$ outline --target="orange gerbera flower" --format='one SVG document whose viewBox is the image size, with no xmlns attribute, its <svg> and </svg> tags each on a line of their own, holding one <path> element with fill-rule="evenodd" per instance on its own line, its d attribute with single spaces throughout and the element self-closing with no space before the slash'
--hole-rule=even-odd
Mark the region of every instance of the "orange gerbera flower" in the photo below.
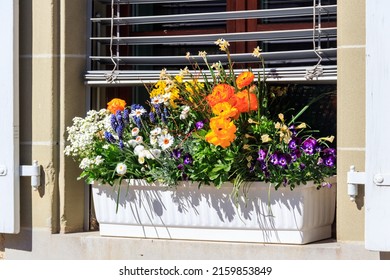
<svg viewBox="0 0 390 280">
<path fill-rule="evenodd" d="M 106 104 L 108 105 L 107 108 L 112 114 L 115 114 L 119 109 L 119 111 L 123 111 L 126 105 L 126 102 L 124 100 L 117 98 L 115 98 Z"/>
<path fill-rule="evenodd" d="M 254 75 L 253 73 L 249 71 L 244 71 L 246 72 L 243 72 L 238 76 L 236 80 L 236 84 L 238 88 L 238 89 L 242 89 L 242 88 L 251 84 L 254 79 Z"/>
<path fill-rule="evenodd" d="M 211 130 L 205 137 L 206 141 L 217 146 L 219 145 L 220 146 L 224 148 L 230 146 L 231 142 L 233 142 L 236 137 L 235 133 L 236 131 L 236 127 L 234 123 L 228 119 L 221 117 L 215 117 L 210 119 L 210 126 Z"/>
<path fill-rule="evenodd" d="M 248 90 L 244 90 L 237 93 L 236 96 L 237 101 L 235 106 L 238 110 L 241 113 L 246 112 L 253 111 L 258 109 L 258 102 L 256 94 L 252 93 L 249 93 Z"/>
<path fill-rule="evenodd" d="M 234 87 L 231 86 L 227 84 L 218 84 L 218 85 L 214 87 L 212 93 L 207 96 L 206 99 L 209 105 L 212 107 L 218 103 L 225 102 L 229 102 L 230 104 L 229 100 L 233 97 L 234 97 Z"/>
</svg>

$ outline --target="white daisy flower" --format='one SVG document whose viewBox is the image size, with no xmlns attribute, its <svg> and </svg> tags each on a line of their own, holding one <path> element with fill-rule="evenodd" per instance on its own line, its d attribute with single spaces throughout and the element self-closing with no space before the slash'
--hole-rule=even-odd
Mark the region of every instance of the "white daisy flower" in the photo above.
<svg viewBox="0 0 390 280">
<path fill-rule="evenodd" d="M 134 150 L 134 154 L 139 156 L 145 149 L 144 146 L 140 145 L 139 145 L 135 147 Z"/>
<path fill-rule="evenodd" d="M 167 93 L 163 95 L 162 94 L 162 99 L 163 103 L 167 106 L 169 105 L 169 103 L 171 96 L 171 92 L 169 92 Z"/>
<path fill-rule="evenodd" d="M 168 148 L 173 144 L 174 139 L 175 138 L 168 133 L 164 135 L 161 135 L 158 139 L 159 146 L 163 149 L 161 150 L 166 150 Z"/>
<path fill-rule="evenodd" d="M 163 97 L 161 95 L 157 95 L 157 96 L 151 98 L 151 103 L 155 105 L 163 103 L 164 101 Z"/>
<path fill-rule="evenodd" d="M 115 170 L 116 170 L 117 174 L 122 175 L 124 175 L 126 173 L 127 169 L 127 168 L 126 164 L 122 163 L 118 163 Z"/>
<path fill-rule="evenodd" d="M 130 116 L 135 117 L 140 117 L 147 112 L 144 108 L 140 108 L 142 109 L 136 109 L 131 111 Z"/>
<path fill-rule="evenodd" d="M 157 135 L 161 134 L 161 128 L 158 127 L 156 128 L 151 131 L 150 132 L 151 136 L 159 136 Z"/>
<path fill-rule="evenodd" d="M 157 136 L 154 136 L 150 138 L 150 143 L 153 147 L 157 142 Z"/>
</svg>

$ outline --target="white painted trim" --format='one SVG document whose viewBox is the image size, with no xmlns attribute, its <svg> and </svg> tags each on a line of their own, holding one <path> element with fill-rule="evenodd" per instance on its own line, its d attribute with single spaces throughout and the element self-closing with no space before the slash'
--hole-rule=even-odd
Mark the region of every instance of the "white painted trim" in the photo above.
<svg viewBox="0 0 390 280">
<path fill-rule="evenodd" d="M 0 111 L 0 129 L 1 133 L 0 142 L 0 164 L 5 172 L 0 177 L 0 232 L 7 233 L 18 233 L 20 230 L 20 208 L 19 155 L 19 54 L 19 18 L 18 14 L 19 10 L 19 0 L 3 0 L 0 11 L 0 21 L 2 25 L 2 35 L 3 39 L 0 45 L 0 60 L 2 63 L 0 70 L 0 83 L 2 104 L 4 104 Z"/>
<path fill-rule="evenodd" d="M 390 150 L 389 146 L 390 130 L 388 130 L 390 114 L 389 108 L 390 100 L 389 88 L 390 72 L 390 54 L 388 50 L 390 43 L 390 37 L 385 34 L 390 28 L 390 17 L 388 13 L 390 6 L 390 1 L 386 0 L 378 0 L 374 1 L 366 1 L 366 111 L 366 162 L 365 171 L 366 175 L 365 196 L 365 243 L 367 249 L 377 251 L 390 251 L 390 203 L 390 183 L 377 178 L 386 178 L 390 173 Z"/>
</svg>

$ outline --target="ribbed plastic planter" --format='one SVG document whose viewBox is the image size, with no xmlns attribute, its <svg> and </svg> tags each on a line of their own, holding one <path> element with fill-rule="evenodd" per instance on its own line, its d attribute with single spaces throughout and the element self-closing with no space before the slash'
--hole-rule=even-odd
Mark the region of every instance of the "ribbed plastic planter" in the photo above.
<svg viewBox="0 0 390 280">
<path fill-rule="evenodd" d="M 123 182 L 121 186 L 117 187 L 96 184 L 92 186 L 94 203 L 97 219 L 100 225 L 100 235 L 105 236 L 140 237 L 149 238 L 252 242 L 295 244 L 304 244 L 331 237 L 331 229 L 335 214 L 336 178 L 330 180 L 333 184 L 332 188 L 322 188 L 318 191 L 315 186 L 309 182 L 305 185 L 299 186 L 292 191 L 287 187 L 281 187 L 276 191 L 267 184 L 258 182 L 253 182 L 246 187 L 246 194 L 237 199 L 231 197 L 232 186 L 228 184 L 219 189 L 209 186 L 203 186 L 199 189 L 197 184 L 185 182 L 174 188 L 170 188 L 149 184 L 142 180 L 134 180 Z M 119 200 L 117 204 L 119 190 Z"/>
</svg>

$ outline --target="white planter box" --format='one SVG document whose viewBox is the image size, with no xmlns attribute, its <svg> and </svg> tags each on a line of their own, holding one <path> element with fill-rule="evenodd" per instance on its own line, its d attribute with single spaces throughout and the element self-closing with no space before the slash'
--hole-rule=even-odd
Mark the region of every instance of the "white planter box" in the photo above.
<svg viewBox="0 0 390 280">
<path fill-rule="evenodd" d="M 120 187 L 118 211 L 116 214 L 118 192 L 119 188 L 106 185 L 93 185 L 93 196 L 97 220 L 100 225 L 100 234 L 104 236 L 115 236 L 178 239 L 228 241 L 303 244 L 331 237 L 331 228 L 335 213 L 336 178 L 332 178 L 333 187 L 318 190 L 310 184 L 299 186 L 292 191 L 288 188 L 280 187 L 278 191 L 269 188 L 267 184 L 255 182 L 250 185 L 246 199 L 241 198 L 238 204 L 230 196 L 233 187 L 228 184 L 220 189 L 208 186 L 202 186 L 199 190 L 197 184 L 185 183 L 176 188 L 168 188 L 149 184 L 142 180 L 133 180 L 123 183 Z"/>
</svg>

